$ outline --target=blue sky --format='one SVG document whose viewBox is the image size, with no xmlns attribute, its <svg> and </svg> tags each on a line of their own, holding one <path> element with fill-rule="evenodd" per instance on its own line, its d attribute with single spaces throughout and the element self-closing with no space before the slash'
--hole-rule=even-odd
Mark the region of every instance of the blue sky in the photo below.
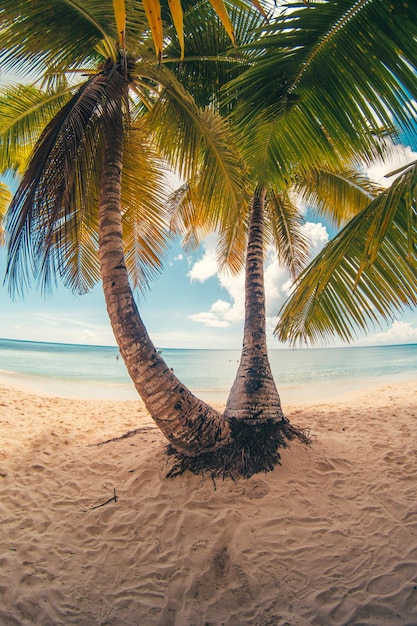
<svg viewBox="0 0 417 626">
<path fill-rule="evenodd" d="M 163 273 L 151 284 L 151 289 L 144 297 L 140 297 L 140 308 L 143 319 L 154 342 L 158 347 L 187 348 L 240 348 L 242 339 L 244 282 L 244 276 L 218 275 L 215 259 L 215 236 L 209 236 L 194 254 L 185 254 L 179 242 L 175 243 L 166 261 Z M 3 284 L 0 288 L 0 337 L 15 339 L 103 345 L 116 345 L 108 320 L 100 284 L 90 293 L 83 296 L 76 296 L 62 287 L 46 300 L 36 291 L 29 292 L 24 300 L 11 301 L 6 288 Z M 272 335 L 276 312 L 285 299 L 290 285 L 289 277 L 286 271 L 279 267 L 271 250 L 266 259 L 265 268 L 268 338 L 270 348 L 284 347 Z M 357 345 L 369 345 L 407 343 L 417 343 L 417 310 L 405 314 L 392 323 L 359 340 Z M 317 253 L 329 239 L 329 232 L 325 225 L 308 220 L 304 227 L 308 230 L 313 246 L 313 253 Z M 383 174 L 395 168 L 397 162 L 377 166 L 370 172 L 374 178 L 382 181 Z M 0 253 L 0 276 L 4 276 L 5 256 L 4 251 Z M 416 154 L 407 150 L 401 161 L 416 158 Z"/>
<path fill-rule="evenodd" d="M 179 242 L 175 243 L 166 261 L 163 273 L 151 284 L 151 290 L 138 300 L 141 315 L 156 346 L 169 348 L 240 348 L 243 329 L 244 276 L 218 275 L 215 259 L 215 236 L 209 236 L 197 252 L 188 255 L 183 251 Z M 5 268 L 5 252 L 0 250 L 0 337 L 14 339 L 102 345 L 115 345 L 100 285 L 84 296 L 76 296 L 61 286 L 48 300 L 34 290 L 27 293 L 25 300 L 11 300 L 6 287 L 2 284 Z M 273 338 L 272 332 L 276 319 L 276 314 L 287 295 L 290 284 L 288 273 L 279 267 L 271 250 L 267 256 L 265 266 L 268 340 L 270 348 L 286 347 Z M 408 343 L 417 343 L 417 311 L 409 311 L 390 324 L 358 340 L 356 345 L 370 345 Z M 417 158 L 417 153 L 408 148 L 390 163 L 378 164 L 369 171 L 374 180 L 387 184 L 383 175 L 402 164 Z M 307 221 L 305 226 L 311 238 L 313 254 L 318 252 L 329 239 L 329 229 L 321 222 Z"/>
</svg>

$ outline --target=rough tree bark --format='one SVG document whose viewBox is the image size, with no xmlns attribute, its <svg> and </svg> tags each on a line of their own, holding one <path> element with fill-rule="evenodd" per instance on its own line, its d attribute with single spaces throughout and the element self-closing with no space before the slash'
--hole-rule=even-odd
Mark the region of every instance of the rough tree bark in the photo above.
<svg viewBox="0 0 417 626">
<path fill-rule="evenodd" d="M 177 452 L 190 456 L 214 450 L 230 441 L 230 426 L 220 413 L 196 397 L 191 392 L 175 375 L 159 354 L 152 342 L 141 319 L 129 282 L 124 256 L 122 235 L 121 190 L 123 146 L 122 106 L 124 86 L 120 74 L 114 73 L 112 80 L 119 80 L 121 84 L 120 103 L 112 103 L 112 125 L 107 127 L 101 177 L 99 208 L 99 249 L 104 296 L 113 331 L 123 359 L 134 384 L 151 416 Z"/>
<path fill-rule="evenodd" d="M 306 432 L 291 425 L 282 412 L 280 399 L 269 362 L 266 338 L 266 327 L 263 243 L 264 231 L 264 211 L 266 190 L 262 188 L 257 190 L 253 197 L 250 218 L 245 269 L 245 314 L 244 333 L 241 357 L 236 377 L 226 404 L 225 415 L 230 424 L 236 459 L 230 465 L 230 473 L 236 472 L 241 475 L 248 477 L 261 471 L 271 471 L 280 461 L 280 448 L 286 448 L 289 441 L 297 438 L 304 443 L 309 443 L 309 438 Z"/>
<path fill-rule="evenodd" d="M 240 362 L 236 376 L 228 398 L 225 413 L 225 417 L 249 420 L 273 419 L 284 420 L 280 399 L 271 370 L 268 354 L 266 333 L 263 239 L 264 223 L 264 207 L 266 191 L 262 188 L 252 199 L 245 270 L 245 314 L 243 342 Z"/>
<path fill-rule="evenodd" d="M 252 222 L 249 238 L 247 278 L 247 322 L 245 326 L 244 348 L 238 375 L 224 416 L 196 397 L 175 375 L 155 348 L 142 321 L 130 287 L 123 249 L 121 201 L 123 143 L 124 142 L 122 109 L 124 84 L 122 76 L 116 72 L 111 79 L 120 81 L 120 102 L 111 102 L 111 123 L 104 134 L 104 154 L 101 172 L 99 208 L 99 251 L 104 295 L 108 313 L 116 340 L 130 376 L 149 413 L 171 444 L 170 450 L 177 460 L 167 476 L 175 476 L 188 469 L 194 472 L 210 471 L 213 475 L 250 476 L 260 471 L 271 471 L 280 460 L 279 448 L 286 445 L 287 440 L 302 435 L 283 417 L 278 394 L 270 370 L 266 347 L 262 241 L 264 192 L 254 198 Z"/>
</svg>

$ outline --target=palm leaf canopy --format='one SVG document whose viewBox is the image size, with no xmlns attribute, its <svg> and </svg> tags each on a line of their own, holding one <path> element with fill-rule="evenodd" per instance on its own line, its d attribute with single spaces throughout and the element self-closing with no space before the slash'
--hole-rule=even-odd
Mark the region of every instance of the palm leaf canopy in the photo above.
<svg viewBox="0 0 417 626">
<path fill-rule="evenodd" d="M 98 3 L 94 0 L 85 0 L 81 3 L 74 0 L 50 0 L 26 2 L 22 0 L 15 3 L 6 1 L 1 5 L 0 14 L 3 27 L 8 30 L 15 23 L 11 39 L 4 32 L 4 41 L 15 43 L 15 35 L 19 33 L 22 43 L 31 38 L 35 29 L 44 51 L 49 47 L 55 59 L 54 65 L 59 65 L 60 59 L 67 67 L 67 52 L 72 54 L 74 62 L 85 52 L 91 50 L 96 39 L 98 26 L 101 36 L 100 48 L 106 51 L 106 55 L 115 58 L 114 40 L 123 48 L 132 34 L 137 35 L 136 28 L 146 29 L 152 39 L 157 56 L 161 60 L 165 43 L 173 36 L 172 28 L 164 29 L 164 16 L 168 18 L 174 29 L 181 52 L 181 59 L 184 55 L 184 39 L 183 16 L 184 11 L 190 10 L 191 3 L 186 0 L 168 0 L 168 2 L 157 0 L 114 0 L 110 2 Z M 232 43 L 235 44 L 235 28 L 231 21 L 227 5 L 234 5 L 233 1 L 229 0 L 226 4 L 221 0 L 209 0 L 218 18 L 222 23 Z M 52 28 L 43 29 L 50 19 L 50 25 L 54 22 L 65 22 L 69 16 L 79 35 L 74 41 L 64 33 L 61 41 L 62 48 L 66 51 L 63 55 Z M 265 15 L 263 8 L 258 0 L 252 0 L 246 4 L 255 6 L 259 12 Z M 31 59 L 27 49 L 25 54 L 21 44 L 19 61 Z M 242 6 L 246 0 L 240 0 L 234 4 Z"/>
<path fill-rule="evenodd" d="M 358 151 L 371 157 L 375 154 L 374 136 L 382 131 L 395 133 L 400 127 L 415 137 L 416 131 L 413 121 L 416 115 L 417 15 L 413 3 L 399 3 L 386 0 L 329 0 L 324 2 L 286 3 L 280 15 L 264 28 L 257 42 L 249 45 L 253 53 L 257 53 L 257 62 L 229 85 L 228 99 L 238 98 L 236 114 L 243 129 L 241 133 L 246 153 L 254 168 L 270 177 L 276 172 L 283 177 L 296 159 L 299 163 L 310 163 L 313 155 L 320 161 L 333 157 L 335 165 L 338 158 L 352 158 Z"/>
<path fill-rule="evenodd" d="M 417 165 L 412 163 L 388 189 L 380 194 L 339 233 L 321 252 L 295 283 L 293 293 L 281 311 L 276 333 L 279 339 L 295 344 L 307 341 L 313 343 L 338 337 L 345 341 L 350 341 L 357 337 L 358 333 L 372 329 L 383 321 L 389 321 L 399 312 L 417 305 L 417 212 L 416 208 L 417 188 Z"/>
<path fill-rule="evenodd" d="M 381 191 L 381 187 L 370 180 L 358 166 L 348 163 L 334 171 L 329 164 L 323 163 L 320 167 L 300 168 L 292 172 L 292 177 L 288 176 L 286 187 L 277 188 L 272 184 L 267 187 L 265 210 L 264 245 L 274 246 L 280 264 L 289 270 L 294 279 L 305 266 L 310 257 L 310 246 L 304 230 L 303 204 L 308 204 L 309 211 L 316 216 L 323 217 L 337 226 L 344 224 L 366 207 Z M 249 202 L 241 211 L 241 220 L 226 220 L 219 226 L 217 221 L 214 225 L 205 207 L 199 204 L 200 198 L 195 196 L 192 183 L 187 183 L 171 197 L 171 227 L 174 232 L 184 235 L 185 247 L 196 248 L 203 237 L 217 228 L 219 237 L 218 252 L 218 261 L 220 268 L 237 272 L 243 269 L 245 256 L 249 215 Z M 250 189 L 255 190 L 256 182 L 248 176 Z"/>
<path fill-rule="evenodd" d="M 319 172 L 321 161 L 328 161 L 332 179 L 320 172 L 321 201 L 330 182 L 333 189 L 338 166 L 345 160 L 361 158 L 367 160 L 384 155 L 385 136 L 398 140 L 404 133 L 415 144 L 417 134 L 416 117 L 417 85 L 417 13 L 412 3 L 394 3 L 383 0 L 338 0 L 322 2 L 288 3 L 278 19 L 263 29 L 263 34 L 252 48 L 258 52 L 257 63 L 231 82 L 228 99 L 238 99 L 236 111 L 244 151 L 252 167 L 268 180 L 285 181 L 291 171 L 298 167 L 307 170 L 315 163 Z M 277 337 L 295 343 L 303 340 L 316 341 L 337 336 L 347 341 L 404 308 L 416 304 L 416 255 L 415 170 L 410 167 L 390 189 L 372 201 L 373 189 L 365 204 L 356 204 L 361 211 L 333 242 L 329 244 L 295 284 L 293 294 L 282 311 L 277 330 Z M 308 202 L 315 201 L 316 178 L 309 187 L 301 176 L 302 192 Z M 334 224 L 339 225 L 340 219 L 335 215 Z"/>
<path fill-rule="evenodd" d="M 388 153 L 387 144 L 381 140 L 379 122 L 374 125 L 379 134 L 372 134 L 367 123 L 363 124 L 362 134 L 357 136 L 355 146 L 341 144 L 331 139 L 319 123 L 302 128 L 295 104 L 298 98 L 288 97 L 290 104 L 284 112 L 281 105 L 270 114 L 268 100 L 260 103 L 259 120 L 244 112 L 252 109 L 253 100 L 246 101 L 245 82 L 247 77 L 257 72 L 258 62 L 262 67 L 265 42 L 273 28 L 264 26 L 267 36 L 259 38 L 254 30 L 260 20 L 246 14 L 246 45 L 239 49 L 242 55 L 235 67 L 228 66 L 229 76 L 228 95 L 222 104 L 226 104 L 224 111 L 237 104 L 236 120 L 243 115 L 238 128 L 243 132 L 238 140 L 248 157 L 246 173 L 252 189 L 260 182 L 269 188 L 267 210 L 267 235 L 277 248 L 281 261 L 295 274 L 306 260 L 306 244 L 299 229 L 301 218 L 294 204 L 291 212 L 283 211 L 284 207 L 290 208 L 293 203 L 288 191 L 292 187 L 320 215 L 326 215 L 337 227 L 366 206 L 374 196 L 378 189 L 356 171 L 349 172 L 346 168 L 346 157 L 364 158 Z M 174 224 L 176 229 L 186 233 L 185 240 L 188 245 L 196 245 L 200 238 L 220 223 L 213 224 L 213 212 L 204 214 L 191 185 L 187 185 L 181 196 L 181 204 L 176 196 Z M 220 224 L 221 237 L 218 252 L 220 266 L 240 270 L 244 260 L 247 220 L 242 219 Z M 262 79 L 264 89 L 276 86 L 267 71 Z M 220 57 L 218 72 L 230 58 Z M 175 139 L 164 135 L 168 144 L 176 145 Z M 207 31 L 201 28 L 197 32 L 204 39 Z M 291 46 L 296 40 L 290 42 L 283 38 L 283 45 Z M 281 33 L 282 22 L 278 20 L 276 30 Z M 188 89 L 195 89 L 195 81 L 187 84 Z M 210 50 L 210 41 L 201 46 Z M 216 93 L 215 85 L 210 85 L 211 92 Z M 293 28 L 291 16 L 288 28 Z M 241 208 L 241 216 L 248 212 Z M 252 68 L 245 72 L 245 65 Z M 214 59 L 216 48 L 212 48 Z M 288 86 L 281 85 L 283 91 Z"/>
<path fill-rule="evenodd" d="M 6 69 L 22 72 L 29 67 L 42 79 L 41 87 L 23 86 L 6 88 L 0 96 L 0 156 L 1 172 L 9 168 L 27 172 L 8 212 L 9 252 L 8 277 L 17 290 L 30 284 L 29 274 L 34 274 L 44 287 L 49 287 L 58 272 L 67 286 L 81 293 L 89 289 L 99 278 L 97 251 L 97 184 L 107 113 L 119 100 L 118 91 L 126 93 L 122 99 L 125 116 L 126 137 L 122 199 L 129 267 L 135 286 L 144 286 L 154 271 L 159 268 L 170 238 L 164 196 L 166 164 L 182 164 L 181 176 L 199 178 L 199 192 L 209 206 L 216 206 L 219 215 L 226 209 L 236 214 L 242 197 L 241 164 L 226 138 L 229 128 L 211 107 L 204 110 L 165 63 L 161 65 L 151 51 L 148 22 L 139 2 L 126 2 L 126 25 L 122 49 L 118 41 L 118 30 L 122 16 L 110 0 L 79 3 L 54 0 L 46 2 L 4 1 L 1 8 L 0 60 Z M 197 70 L 192 60 L 184 63 L 183 75 L 192 74 L 195 78 L 202 66 L 200 54 Z M 203 19 L 209 23 L 213 18 L 213 11 L 204 6 Z M 172 44 L 173 66 L 179 61 L 176 49 Z M 229 56 L 230 47 L 222 44 L 223 55 Z M 233 62 L 225 62 L 224 77 Z M 115 72 L 124 80 L 116 81 Z M 36 141 L 35 152 L 29 152 Z"/>
</svg>

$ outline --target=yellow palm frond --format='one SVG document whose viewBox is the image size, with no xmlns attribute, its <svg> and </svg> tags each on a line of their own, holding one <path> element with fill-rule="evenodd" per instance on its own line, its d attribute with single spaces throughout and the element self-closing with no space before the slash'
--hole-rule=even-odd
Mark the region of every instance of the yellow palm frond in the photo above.
<svg viewBox="0 0 417 626">
<path fill-rule="evenodd" d="M 122 48 L 126 47 L 125 46 L 125 42 L 126 20 L 126 15 L 125 0 L 113 0 L 113 4 L 116 24 L 116 26 L 119 38 L 119 42 Z"/>
<path fill-rule="evenodd" d="M 181 0 L 168 0 L 171 13 L 175 29 L 177 33 L 179 43 L 181 52 L 180 57 L 182 61 L 184 57 L 184 43 L 183 20 L 183 12 L 181 4 Z"/>
<path fill-rule="evenodd" d="M 225 29 L 231 40 L 234 45 L 235 42 L 235 35 L 233 27 L 230 18 L 223 0 L 209 0 L 212 6 L 216 12 Z"/>
<path fill-rule="evenodd" d="M 4 244 L 4 233 L 3 222 L 7 207 L 10 202 L 12 195 L 7 185 L 0 181 L 0 246 Z"/>
<path fill-rule="evenodd" d="M 163 34 L 161 12 L 161 6 L 159 0 L 142 0 L 142 1 L 151 31 L 153 41 L 157 57 L 160 59 L 162 58 L 163 44 Z"/>
</svg>

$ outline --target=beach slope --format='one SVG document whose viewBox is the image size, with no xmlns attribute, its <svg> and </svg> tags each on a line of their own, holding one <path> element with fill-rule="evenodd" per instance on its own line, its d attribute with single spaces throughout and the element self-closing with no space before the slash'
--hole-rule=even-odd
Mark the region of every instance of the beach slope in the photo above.
<svg viewBox="0 0 417 626">
<path fill-rule="evenodd" d="M 0 625 L 8 625 L 220 626 L 392 625 L 417 625 L 417 388 L 412 381 L 357 392 L 328 403 L 283 407 L 292 424 L 311 429 L 313 443 L 309 448 L 295 441 L 282 455 L 282 466 L 270 473 L 234 482 L 187 474 L 170 481 L 164 477 L 170 466 L 165 453 L 166 443 L 139 401 L 102 401 L 44 397 L 6 386 L 0 386 Z M 96 445 L 137 428 L 136 435 L 101 445 Z"/>
</svg>

